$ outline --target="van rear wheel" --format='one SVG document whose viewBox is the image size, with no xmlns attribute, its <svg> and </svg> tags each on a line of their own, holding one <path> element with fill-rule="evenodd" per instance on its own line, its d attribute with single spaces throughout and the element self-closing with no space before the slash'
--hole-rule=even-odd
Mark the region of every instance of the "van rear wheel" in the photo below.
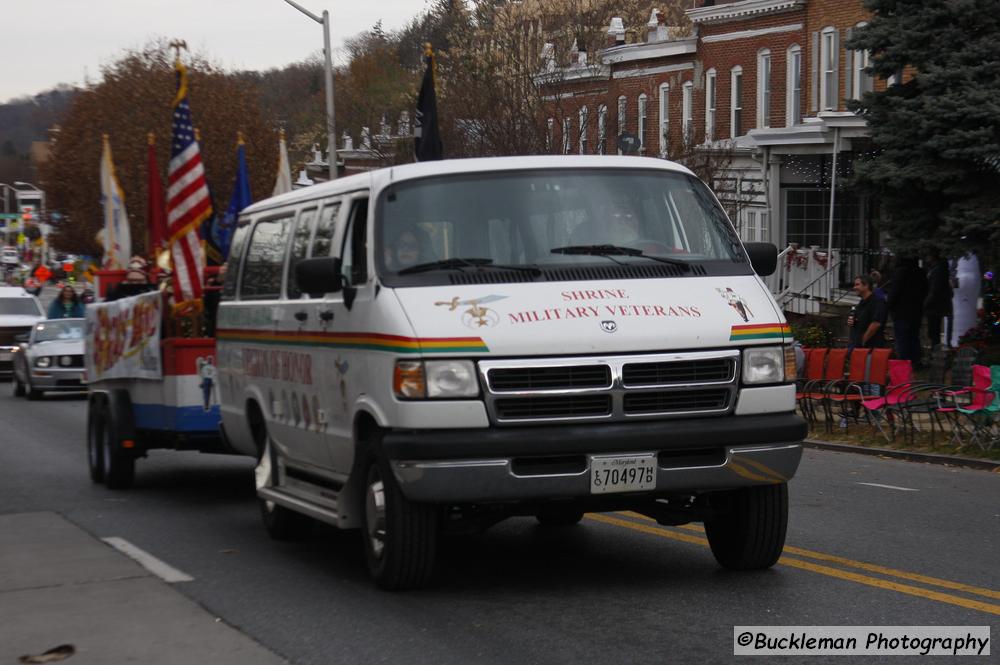
<svg viewBox="0 0 1000 665">
<path fill-rule="evenodd" d="M 712 551 L 718 563 L 725 568 L 736 570 L 756 570 L 769 568 L 775 564 L 782 553 L 787 529 L 788 503 L 788 492 L 787 483 L 750 487 L 716 493 L 712 497 L 711 506 L 720 510 L 718 516 L 705 520 L 705 531 Z"/>
<path fill-rule="evenodd" d="M 440 510 L 437 506 L 409 501 L 403 494 L 387 462 L 374 456 L 368 463 L 364 506 L 365 528 L 364 540 L 366 558 L 370 574 L 379 587 L 388 590 L 399 590 L 420 588 L 426 584 L 432 574 L 436 552 Z"/>
</svg>

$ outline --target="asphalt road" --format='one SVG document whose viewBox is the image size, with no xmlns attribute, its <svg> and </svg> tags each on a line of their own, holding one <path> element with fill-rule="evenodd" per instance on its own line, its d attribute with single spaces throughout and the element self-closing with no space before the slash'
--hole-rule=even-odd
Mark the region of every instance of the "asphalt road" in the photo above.
<svg viewBox="0 0 1000 665">
<path fill-rule="evenodd" d="M 161 451 L 138 463 L 135 489 L 118 493 L 90 483 L 86 470 L 84 442 L 85 400 L 57 395 L 38 403 L 13 398 L 5 383 L 0 388 L 0 514 L 51 509 L 98 537 L 121 537 L 194 578 L 175 587 L 221 618 L 295 664 L 368 663 L 629 663 L 722 662 L 733 657 L 733 625 L 998 625 L 1000 617 L 1000 474 L 829 452 L 806 451 L 800 472 L 791 484 L 790 524 L 785 556 L 771 571 L 739 574 L 719 570 L 698 527 L 664 527 L 630 514 L 590 515 L 577 527 L 544 530 L 528 517 L 509 520 L 478 536 L 446 539 L 431 589 L 395 594 L 378 591 L 368 580 L 358 535 L 321 526 L 303 543 L 280 543 L 269 540 L 259 520 L 248 459 Z"/>
</svg>

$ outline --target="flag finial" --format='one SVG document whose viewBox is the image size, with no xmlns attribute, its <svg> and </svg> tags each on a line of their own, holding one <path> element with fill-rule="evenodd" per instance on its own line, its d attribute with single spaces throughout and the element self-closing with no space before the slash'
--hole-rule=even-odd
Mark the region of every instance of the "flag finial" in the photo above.
<svg viewBox="0 0 1000 665">
<path fill-rule="evenodd" d="M 148 145 L 155 145 L 155 135 L 152 131 L 147 134 L 147 141 Z"/>
<path fill-rule="evenodd" d="M 238 131 L 237 134 L 237 144 L 240 145 L 245 145 L 244 138 L 242 131 Z"/>
<path fill-rule="evenodd" d="M 433 57 L 433 50 L 431 42 L 426 42 L 423 44 L 424 48 L 424 55 L 427 57 Z"/>
<path fill-rule="evenodd" d="M 169 43 L 169 47 L 175 49 L 175 59 L 180 62 L 180 53 L 181 49 L 188 50 L 187 46 L 186 41 L 182 40 L 173 40 Z"/>
</svg>

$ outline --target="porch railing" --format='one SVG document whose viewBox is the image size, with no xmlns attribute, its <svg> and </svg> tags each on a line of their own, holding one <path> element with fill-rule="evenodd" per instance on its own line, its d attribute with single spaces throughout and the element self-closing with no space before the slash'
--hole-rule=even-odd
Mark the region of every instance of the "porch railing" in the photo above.
<svg viewBox="0 0 1000 665">
<path fill-rule="evenodd" d="M 776 272 L 765 278 L 765 282 L 782 310 L 803 314 L 814 314 L 820 312 L 820 303 L 831 299 L 833 293 L 839 282 L 840 257 L 837 249 L 830 252 L 820 250 L 816 245 L 806 249 L 792 244 L 779 254 Z"/>
</svg>

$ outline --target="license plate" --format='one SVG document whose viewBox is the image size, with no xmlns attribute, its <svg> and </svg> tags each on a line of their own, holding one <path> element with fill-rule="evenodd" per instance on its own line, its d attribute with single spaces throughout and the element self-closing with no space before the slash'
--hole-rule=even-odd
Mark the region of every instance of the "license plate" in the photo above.
<svg viewBox="0 0 1000 665">
<path fill-rule="evenodd" d="M 657 460 L 655 454 L 642 454 L 640 455 L 614 456 L 594 456 L 590 457 L 591 467 L 591 494 L 645 491 L 656 489 L 656 478 Z"/>
<path fill-rule="evenodd" d="M 13 356 L 14 355 L 10 352 L 0 352 L 0 361 L 11 361 Z"/>
</svg>

